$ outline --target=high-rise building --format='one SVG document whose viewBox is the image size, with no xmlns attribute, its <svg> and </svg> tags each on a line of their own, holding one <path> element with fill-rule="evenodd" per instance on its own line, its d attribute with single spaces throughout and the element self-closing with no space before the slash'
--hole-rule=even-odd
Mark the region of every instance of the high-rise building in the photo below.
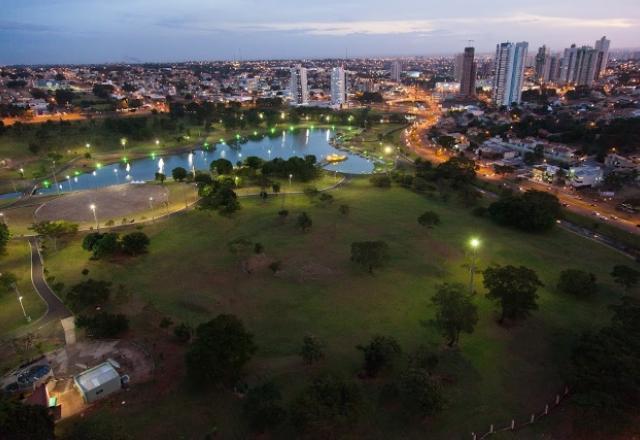
<svg viewBox="0 0 640 440">
<path fill-rule="evenodd" d="M 559 73 L 561 62 L 560 56 L 555 55 L 549 57 L 549 62 L 548 77 L 543 79 L 543 81 L 548 82 L 557 82 L 559 77 Z"/>
<path fill-rule="evenodd" d="M 468 47 L 464 49 L 460 84 L 460 95 L 466 97 L 475 96 L 476 72 L 477 66 L 474 59 L 474 55 L 475 51 L 473 47 Z"/>
<path fill-rule="evenodd" d="M 464 55 L 465 54 L 461 53 L 456 55 L 454 59 L 454 70 L 453 74 L 455 83 L 456 82 L 461 82 L 462 76 L 462 71 L 463 65 Z"/>
<path fill-rule="evenodd" d="M 290 69 L 290 95 L 295 104 L 300 105 L 304 105 L 308 104 L 308 97 L 307 74 L 306 69 L 299 64 Z"/>
<path fill-rule="evenodd" d="M 393 61 L 391 66 L 390 75 L 391 80 L 397 83 L 401 83 L 402 65 L 401 61 L 396 60 L 394 61 Z"/>
<path fill-rule="evenodd" d="M 345 71 L 343 67 L 334 67 L 331 72 L 331 103 L 334 105 L 341 105 L 346 104 L 347 100 L 347 91 L 346 76 Z"/>
<path fill-rule="evenodd" d="M 566 84 L 582 85 L 591 86 L 597 77 L 599 65 L 602 61 L 602 51 L 586 46 L 578 47 L 574 44 L 569 48 L 565 49 L 560 68 L 558 82 Z"/>
<path fill-rule="evenodd" d="M 539 48 L 538 52 L 535 58 L 535 69 L 537 78 L 542 82 L 545 82 L 549 81 L 550 72 L 551 64 L 551 57 L 550 52 L 547 47 L 544 45 Z"/>
<path fill-rule="evenodd" d="M 611 41 L 605 38 L 607 36 L 603 36 L 600 40 L 596 41 L 595 45 L 595 49 L 601 52 L 597 65 L 596 80 L 603 74 L 607 67 L 609 56 L 609 50 Z"/>
<path fill-rule="evenodd" d="M 497 45 L 496 50 L 494 79 L 493 82 L 493 100 L 496 105 L 501 106 L 510 106 L 514 103 L 520 103 L 521 99 L 522 88 L 524 80 L 524 71 L 528 48 L 528 42 L 522 42 L 516 43 L 506 42 Z"/>
</svg>

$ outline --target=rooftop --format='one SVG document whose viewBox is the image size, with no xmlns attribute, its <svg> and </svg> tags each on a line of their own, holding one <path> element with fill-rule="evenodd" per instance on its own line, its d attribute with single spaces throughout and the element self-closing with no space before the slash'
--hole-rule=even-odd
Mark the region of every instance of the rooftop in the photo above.
<svg viewBox="0 0 640 440">
<path fill-rule="evenodd" d="M 86 392 L 99 387 L 108 382 L 116 378 L 119 378 L 119 374 L 109 362 L 105 362 L 79 374 L 75 377 L 76 382 L 80 385 L 84 392 Z"/>
</svg>

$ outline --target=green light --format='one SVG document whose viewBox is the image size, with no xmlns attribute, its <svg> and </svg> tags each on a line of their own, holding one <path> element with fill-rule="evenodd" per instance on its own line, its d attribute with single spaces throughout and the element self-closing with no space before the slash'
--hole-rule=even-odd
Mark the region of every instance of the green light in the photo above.
<svg viewBox="0 0 640 440">
<path fill-rule="evenodd" d="M 220 138 L 220 143 L 224 143 L 223 144 L 225 143 L 224 139 Z"/>
<path fill-rule="evenodd" d="M 272 127 L 270 130 L 270 131 L 272 134 L 275 133 L 275 127 Z"/>
<path fill-rule="evenodd" d="M 81 174 L 77 171 L 74 171 L 74 175 L 77 176 Z"/>
<path fill-rule="evenodd" d="M 46 188 L 48 188 L 50 185 L 49 181 L 45 180 L 43 183 Z"/>
<path fill-rule="evenodd" d="M 332 130 L 335 130 L 335 125 L 332 125 Z"/>
<path fill-rule="evenodd" d="M 102 168 L 102 164 L 101 163 L 97 163 L 97 165 L 96 165 L 98 169 Z"/>
<path fill-rule="evenodd" d="M 291 125 L 289 128 L 290 131 L 293 131 L 294 129 L 293 125 L 292 127 Z"/>
<path fill-rule="evenodd" d="M 155 159 L 156 155 L 156 153 L 154 152 L 151 153 L 151 158 L 154 159 Z"/>
<path fill-rule="evenodd" d="M 259 135 L 258 134 L 257 131 L 254 131 L 253 134 L 255 136 Z"/>
<path fill-rule="evenodd" d="M 240 139 L 240 134 L 236 134 L 236 139 Z"/>
<path fill-rule="evenodd" d="M 315 128 L 314 125 L 311 125 L 310 129 L 311 128 L 313 130 Z"/>
<path fill-rule="evenodd" d="M 128 160 L 126 156 L 124 157 L 123 158 L 123 162 L 126 163 L 127 163 Z"/>
<path fill-rule="evenodd" d="M 349 125 L 348 130 L 351 131 L 352 129 L 351 125 L 350 127 Z"/>
<path fill-rule="evenodd" d="M 209 147 L 209 143 L 207 142 L 205 142 L 204 145 L 205 147 Z"/>
</svg>

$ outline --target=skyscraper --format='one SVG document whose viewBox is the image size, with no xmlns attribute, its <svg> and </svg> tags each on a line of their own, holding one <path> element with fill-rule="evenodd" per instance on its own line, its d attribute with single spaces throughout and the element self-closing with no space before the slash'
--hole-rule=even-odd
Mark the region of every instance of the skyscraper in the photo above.
<svg viewBox="0 0 640 440">
<path fill-rule="evenodd" d="M 609 50 L 611 41 L 605 38 L 607 36 L 603 36 L 600 40 L 596 41 L 595 45 L 595 49 L 601 52 L 600 57 L 597 64 L 596 79 L 597 79 L 603 74 L 607 67 L 609 56 Z"/>
<path fill-rule="evenodd" d="M 296 105 L 304 105 L 308 104 L 308 97 L 307 74 L 306 69 L 299 64 L 290 69 L 290 95 Z"/>
<path fill-rule="evenodd" d="M 462 76 L 462 71 L 464 56 L 465 55 L 461 53 L 456 55 L 454 59 L 454 70 L 453 74 L 455 83 L 456 82 L 461 82 Z"/>
<path fill-rule="evenodd" d="M 546 82 L 549 81 L 550 72 L 551 64 L 551 58 L 550 53 L 546 45 L 541 46 L 538 51 L 538 52 L 535 58 L 535 69 L 537 78 L 542 82 Z"/>
<path fill-rule="evenodd" d="M 391 80 L 397 83 L 400 83 L 401 81 L 402 65 L 400 61 L 396 60 L 394 62 L 393 60 L 391 67 L 390 76 Z"/>
<path fill-rule="evenodd" d="M 493 83 L 493 100 L 496 105 L 501 106 L 510 106 L 514 103 L 520 103 L 524 76 L 525 61 L 527 56 L 528 46 L 527 42 L 514 43 L 508 42 L 497 44 L 496 50 L 494 80 Z"/>
<path fill-rule="evenodd" d="M 331 103 L 334 105 L 341 105 L 346 104 L 347 100 L 346 98 L 347 92 L 346 75 L 343 67 L 334 67 L 331 72 Z"/>
<path fill-rule="evenodd" d="M 596 78 L 598 74 L 599 63 L 602 63 L 602 51 L 588 46 L 577 47 L 574 43 L 570 48 L 565 49 L 563 58 L 561 64 L 559 78 L 559 83 L 591 86 Z"/>
<path fill-rule="evenodd" d="M 467 47 L 464 51 L 463 56 L 461 78 L 460 83 L 460 95 L 466 97 L 475 96 L 476 71 L 476 64 L 474 60 L 474 47 Z"/>
</svg>

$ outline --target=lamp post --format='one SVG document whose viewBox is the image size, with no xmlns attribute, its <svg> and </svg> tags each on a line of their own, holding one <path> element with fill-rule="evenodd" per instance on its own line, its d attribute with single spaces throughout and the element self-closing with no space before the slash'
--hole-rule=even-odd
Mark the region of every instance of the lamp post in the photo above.
<svg viewBox="0 0 640 440">
<path fill-rule="evenodd" d="M 25 318 L 28 323 L 32 321 L 31 320 L 30 316 L 27 315 L 26 312 L 25 308 L 23 304 L 23 296 L 22 296 L 18 294 L 18 300 L 19 302 Z M 17 287 L 16 290 L 17 292 Z"/>
<path fill-rule="evenodd" d="M 289 186 L 291 190 L 292 179 L 293 177 L 293 174 L 289 174 Z"/>
<path fill-rule="evenodd" d="M 473 294 L 474 278 L 475 271 L 476 269 L 477 251 L 481 243 L 478 238 L 472 238 L 469 243 L 471 250 L 471 260 L 469 265 L 470 279 L 469 284 L 469 288 L 470 294 Z"/>
<path fill-rule="evenodd" d="M 96 229 L 99 233 L 99 224 L 97 214 L 97 209 L 95 204 L 91 204 L 89 207 L 93 214 L 96 228 Z"/>
<path fill-rule="evenodd" d="M 121 138 L 120 142 L 123 148 L 123 150 L 126 150 L 127 139 L 123 137 L 124 138 Z"/>
<path fill-rule="evenodd" d="M 0 219 L 2 220 L 2 224 L 7 225 L 7 219 L 4 213 L 0 212 Z"/>
</svg>

